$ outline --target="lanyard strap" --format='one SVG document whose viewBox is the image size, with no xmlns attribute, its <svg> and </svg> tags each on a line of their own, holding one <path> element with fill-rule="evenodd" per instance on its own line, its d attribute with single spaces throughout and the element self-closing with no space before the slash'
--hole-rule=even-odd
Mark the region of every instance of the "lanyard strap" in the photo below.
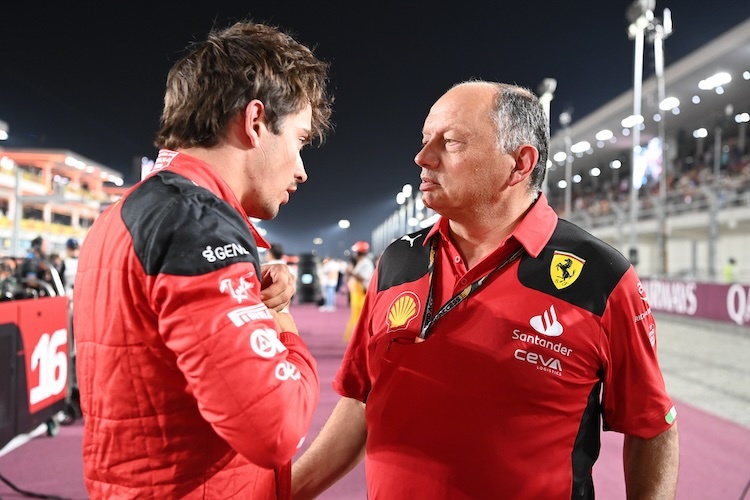
<svg viewBox="0 0 750 500">
<path fill-rule="evenodd" d="M 420 333 L 418 337 L 422 340 L 426 339 L 432 326 L 442 317 L 475 292 L 490 276 L 508 265 L 521 256 L 524 252 L 523 246 L 521 246 L 496 267 L 492 270 L 466 287 L 444 304 L 437 313 L 433 316 L 432 312 L 434 304 L 434 268 L 436 257 L 439 237 L 436 235 L 432 238 L 429 258 L 428 275 L 429 291 Z"/>
</svg>

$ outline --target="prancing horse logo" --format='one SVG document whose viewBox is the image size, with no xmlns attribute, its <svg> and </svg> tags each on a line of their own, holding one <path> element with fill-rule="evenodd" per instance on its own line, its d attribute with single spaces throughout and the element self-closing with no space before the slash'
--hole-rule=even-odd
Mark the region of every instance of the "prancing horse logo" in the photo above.
<svg viewBox="0 0 750 500">
<path fill-rule="evenodd" d="M 585 260 L 571 253 L 555 250 L 550 267 L 550 276 L 555 286 L 558 290 L 565 288 L 573 284 L 580 275 L 585 263 Z"/>
</svg>

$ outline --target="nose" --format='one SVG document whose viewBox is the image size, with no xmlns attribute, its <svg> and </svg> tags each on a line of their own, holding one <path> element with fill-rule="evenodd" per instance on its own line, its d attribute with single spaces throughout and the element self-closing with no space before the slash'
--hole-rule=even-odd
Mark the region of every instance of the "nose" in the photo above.
<svg viewBox="0 0 750 500">
<path fill-rule="evenodd" d="M 424 144 L 415 156 L 414 160 L 417 165 L 424 168 L 428 168 L 433 167 L 437 163 L 437 159 L 435 155 L 430 151 L 429 144 Z"/>
<path fill-rule="evenodd" d="M 305 169 L 303 160 L 299 155 L 297 162 L 295 174 L 295 181 L 298 183 L 304 183 L 308 178 L 308 176 Z"/>
</svg>

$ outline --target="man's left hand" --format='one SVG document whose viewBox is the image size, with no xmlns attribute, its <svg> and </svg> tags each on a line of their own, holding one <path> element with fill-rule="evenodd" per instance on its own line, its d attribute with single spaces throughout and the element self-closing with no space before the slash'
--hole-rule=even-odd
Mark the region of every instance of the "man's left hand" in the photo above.
<svg viewBox="0 0 750 500">
<path fill-rule="evenodd" d="M 273 309 L 280 312 L 288 310 L 289 305 L 295 292 L 295 282 L 294 277 L 289 270 L 288 266 L 284 264 L 266 264 L 261 266 L 261 290 L 260 297 L 263 302 L 269 309 Z"/>
</svg>

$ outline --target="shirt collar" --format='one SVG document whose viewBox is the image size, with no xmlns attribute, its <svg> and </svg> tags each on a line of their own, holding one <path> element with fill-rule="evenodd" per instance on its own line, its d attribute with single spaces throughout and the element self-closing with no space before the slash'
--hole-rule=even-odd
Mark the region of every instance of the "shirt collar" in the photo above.
<svg viewBox="0 0 750 500">
<path fill-rule="evenodd" d="M 545 195 L 542 192 L 510 236 L 515 238 L 524 248 L 529 255 L 535 258 L 539 255 L 550 238 L 557 224 L 558 216 L 549 205 Z M 432 236 L 439 232 L 442 238 L 447 239 L 449 234 L 448 219 L 441 216 L 428 233 L 421 245 L 425 246 Z"/>
</svg>

